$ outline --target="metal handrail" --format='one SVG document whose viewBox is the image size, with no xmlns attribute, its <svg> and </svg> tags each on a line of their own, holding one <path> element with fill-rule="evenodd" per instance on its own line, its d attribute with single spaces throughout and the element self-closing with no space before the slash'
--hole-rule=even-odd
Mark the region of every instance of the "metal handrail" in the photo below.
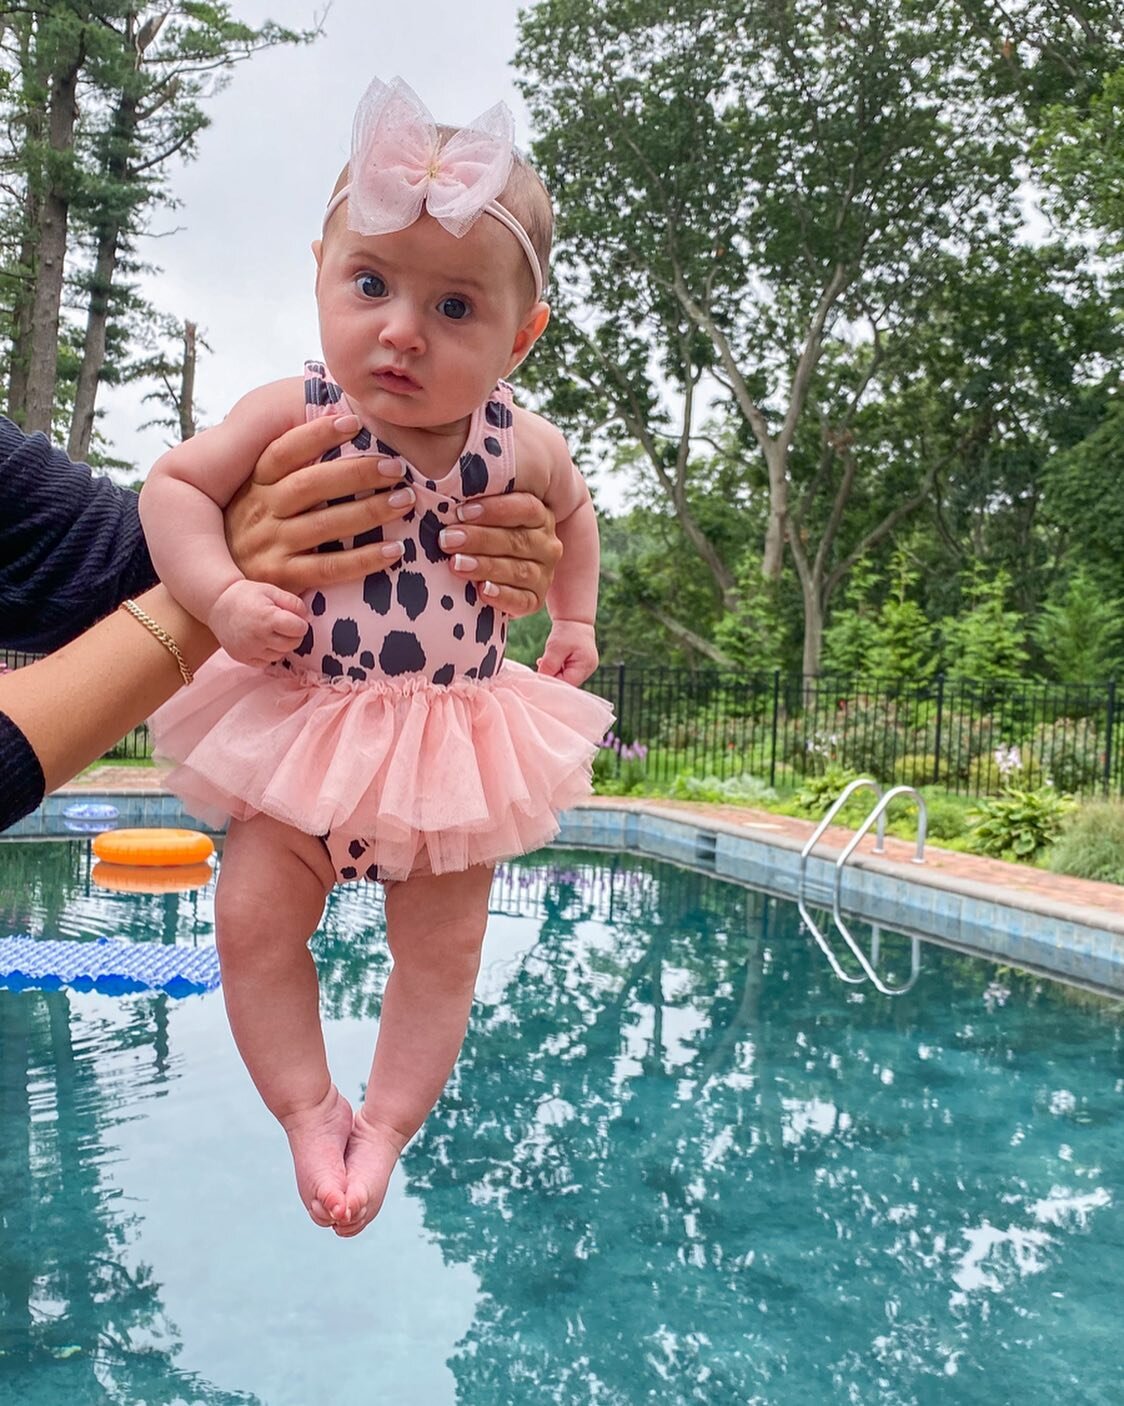
<svg viewBox="0 0 1124 1406">
<path fill-rule="evenodd" d="M 875 779 L 868 777 L 860 777 L 849 783 L 827 812 L 801 851 L 799 869 L 798 894 L 802 896 L 805 888 L 807 860 L 814 847 L 825 832 L 836 815 L 855 792 L 860 788 L 867 787 L 873 790 L 880 804 L 883 797 L 882 787 Z M 884 816 L 879 812 L 879 822 L 874 853 L 884 852 L 885 823 Z M 862 833 L 866 834 L 867 824 Z"/>
<path fill-rule="evenodd" d="M 890 987 L 878 977 L 872 961 L 868 961 L 852 935 L 841 914 L 841 886 L 842 870 L 872 824 L 878 821 L 883 834 L 885 812 L 892 800 L 901 795 L 910 795 L 915 799 L 918 809 L 918 838 L 913 863 L 924 863 L 924 849 L 927 830 L 927 809 L 923 796 L 912 786 L 902 785 L 893 788 L 881 796 L 873 809 L 853 836 L 836 861 L 834 877 L 832 912 L 833 921 L 865 973 L 877 990 L 889 996 L 904 994 L 914 985 L 920 972 L 920 943 L 917 937 L 911 938 L 911 976 L 903 986 Z M 872 934 L 872 959 L 876 960 L 874 938 Z"/>
<path fill-rule="evenodd" d="M 798 892 L 797 901 L 798 909 L 802 922 L 812 935 L 824 954 L 837 978 L 850 984 L 860 984 L 868 978 L 863 974 L 853 975 L 848 973 L 842 968 L 826 938 L 807 910 L 802 894 Z"/>
</svg>

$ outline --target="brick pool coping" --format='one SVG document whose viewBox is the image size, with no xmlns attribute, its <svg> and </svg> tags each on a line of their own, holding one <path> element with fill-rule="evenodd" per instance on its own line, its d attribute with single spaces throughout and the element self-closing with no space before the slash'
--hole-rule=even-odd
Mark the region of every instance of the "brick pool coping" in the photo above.
<svg viewBox="0 0 1124 1406">
<path fill-rule="evenodd" d="M 1124 993 L 1124 887 L 1048 873 L 1035 868 L 928 846 L 924 865 L 913 864 L 914 843 L 887 836 L 885 855 L 873 855 L 873 835 L 866 837 L 842 874 L 843 909 L 876 923 L 1118 993 Z M 564 815 L 560 843 L 639 852 L 761 887 L 784 897 L 795 897 L 800 850 L 814 830 L 814 822 L 734 806 L 643 797 L 595 797 Z M 57 792 L 55 806 L 66 803 L 66 797 L 91 793 L 146 796 L 145 823 L 176 823 L 160 816 L 170 798 L 160 785 L 164 773 L 158 768 L 102 766 Z M 808 903 L 823 903 L 831 894 L 835 861 L 854 832 L 834 826 L 825 833 L 807 867 Z"/>
</svg>

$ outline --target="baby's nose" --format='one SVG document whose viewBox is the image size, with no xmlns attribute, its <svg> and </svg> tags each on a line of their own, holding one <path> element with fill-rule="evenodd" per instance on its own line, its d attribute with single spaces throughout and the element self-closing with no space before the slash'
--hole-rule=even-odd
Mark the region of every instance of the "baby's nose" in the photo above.
<svg viewBox="0 0 1124 1406">
<path fill-rule="evenodd" d="M 420 318 L 416 311 L 404 304 L 398 304 L 387 310 L 380 334 L 380 341 L 385 345 L 398 350 L 421 351 L 424 345 Z"/>
</svg>

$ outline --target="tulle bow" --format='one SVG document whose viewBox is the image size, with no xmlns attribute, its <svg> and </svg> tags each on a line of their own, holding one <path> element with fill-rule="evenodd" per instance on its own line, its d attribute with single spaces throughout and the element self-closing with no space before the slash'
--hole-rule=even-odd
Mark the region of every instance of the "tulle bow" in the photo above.
<svg viewBox="0 0 1124 1406">
<path fill-rule="evenodd" d="M 376 78 L 370 84 L 355 115 L 350 163 L 347 220 L 349 228 L 365 235 L 381 235 L 408 228 L 424 209 L 450 233 L 460 238 L 505 188 L 513 160 L 513 118 L 501 101 L 460 130 L 439 149 L 437 127 L 425 104 L 400 77 L 387 84 Z"/>
</svg>

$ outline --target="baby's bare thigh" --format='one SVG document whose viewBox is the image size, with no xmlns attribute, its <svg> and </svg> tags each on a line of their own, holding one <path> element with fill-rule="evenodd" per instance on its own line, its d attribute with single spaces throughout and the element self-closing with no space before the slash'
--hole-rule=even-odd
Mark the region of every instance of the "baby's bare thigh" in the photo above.
<svg viewBox="0 0 1124 1406">
<path fill-rule="evenodd" d="M 223 846 L 215 904 L 217 941 L 267 935 L 274 941 L 288 937 L 306 942 L 319 920 L 327 893 L 336 877 L 321 841 L 262 814 L 246 822 L 232 821 Z"/>
<path fill-rule="evenodd" d="M 491 866 L 476 866 L 466 870 L 443 874 L 419 873 L 386 886 L 387 937 L 393 951 L 400 951 L 419 942 L 429 949 L 478 951 L 487 925 L 489 895 L 494 871 Z"/>
</svg>

